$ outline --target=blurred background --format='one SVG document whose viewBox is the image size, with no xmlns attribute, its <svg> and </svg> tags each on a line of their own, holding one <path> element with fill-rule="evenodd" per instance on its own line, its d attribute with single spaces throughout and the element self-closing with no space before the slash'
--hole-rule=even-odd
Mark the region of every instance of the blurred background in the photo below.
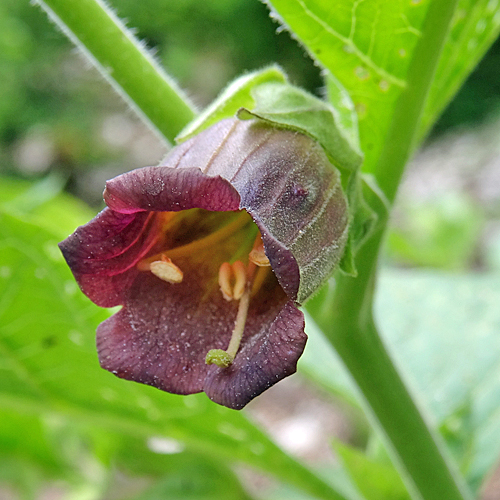
<svg viewBox="0 0 500 500">
<path fill-rule="evenodd" d="M 130 169 L 158 163 L 169 148 L 138 119 L 38 8 L 20 0 L 3 0 L 0 4 L 0 175 L 15 179 L 33 181 L 48 179 L 51 186 L 59 186 L 83 200 L 96 211 L 103 206 L 101 195 L 105 180 Z M 395 209 L 384 260 L 387 266 L 465 272 L 469 271 L 489 273 L 500 270 L 500 47 L 499 41 L 492 47 L 438 122 L 425 144 L 408 168 Z M 155 54 L 160 62 L 201 109 L 213 99 L 230 80 L 242 73 L 276 62 L 282 66 L 293 82 L 318 95 L 323 94 L 320 70 L 290 36 L 269 19 L 266 7 L 258 1 L 240 0 L 142 0 L 111 0 L 110 4 Z M 271 432 L 279 444 L 293 454 L 308 461 L 324 464 L 333 458 L 325 436 L 336 436 L 355 443 L 364 441 L 363 428 L 355 423 L 360 416 L 341 403 L 336 403 L 302 379 L 293 377 L 273 388 L 249 406 L 253 417 Z M 492 500 L 500 497 L 493 477 L 484 497 Z M 246 483 L 264 487 L 251 473 L 243 471 L 242 475 L 251 474 Z M 46 498 L 58 498 L 57 491 L 50 490 Z"/>
</svg>

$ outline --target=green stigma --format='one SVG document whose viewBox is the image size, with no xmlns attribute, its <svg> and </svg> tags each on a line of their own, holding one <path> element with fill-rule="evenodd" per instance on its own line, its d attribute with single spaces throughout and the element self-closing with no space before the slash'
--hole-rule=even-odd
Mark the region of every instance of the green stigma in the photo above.
<svg viewBox="0 0 500 500">
<path fill-rule="evenodd" d="M 205 361 L 207 365 L 214 364 L 222 368 L 228 368 L 232 363 L 234 358 L 229 354 L 225 351 L 221 349 L 212 349 L 207 353 Z"/>
</svg>

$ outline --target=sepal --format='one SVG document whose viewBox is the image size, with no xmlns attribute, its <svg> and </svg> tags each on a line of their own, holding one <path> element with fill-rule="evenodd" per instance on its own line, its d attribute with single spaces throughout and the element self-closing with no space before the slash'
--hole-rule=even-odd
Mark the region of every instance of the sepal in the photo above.
<svg viewBox="0 0 500 500">
<path fill-rule="evenodd" d="M 339 270 L 346 274 L 354 277 L 357 276 L 357 270 L 355 264 L 355 256 L 357 252 L 361 247 L 381 226 L 387 218 L 389 211 L 389 202 L 378 185 L 374 176 L 367 174 L 357 174 L 351 176 L 346 192 L 347 197 L 350 209 L 350 229 L 344 253 L 339 265 Z"/>
<path fill-rule="evenodd" d="M 251 110 L 254 106 L 254 98 L 252 95 L 253 88 L 259 85 L 271 82 L 276 82 L 283 83 L 287 81 L 287 77 L 278 65 L 273 65 L 261 70 L 244 74 L 233 81 L 223 90 L 221 94 L 190 123 L 186 126 L 176 138 L 178 144 L 196 135 L 222 119 L 234 117 L 241 107 L 247 107 Z"/>
<path fill-rule="evenodd" d="M 356 139 L 356 132 L 346 127 L 349 123 L 349 118 L 341 119 L 346 108 L 335 109 L 327 102 L 314 96 L 303 90 L 287 83 L 275 82 L 270 82 L 253 87 L 251 94 L 254 99 L 255 105 L 252 109 L 242 108 L 238 113 L 239 119 L 258 118 L 267 122 L 276 127 L 292 129 L 307 135 L 317 141 L 324 149 L 333 165 L 339 168 L 354 172 L 361 164 L 363 157 Z"/>
</svg>

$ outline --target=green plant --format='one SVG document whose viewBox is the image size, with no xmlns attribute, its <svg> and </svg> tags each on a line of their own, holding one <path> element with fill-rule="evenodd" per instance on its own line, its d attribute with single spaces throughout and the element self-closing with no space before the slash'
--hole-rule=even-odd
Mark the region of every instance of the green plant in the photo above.
<svg viewBox="0 0 500 500">
<path fill-rule="evenodd" d="M 351 231 L 347 249 L 334 281 L 327 284 L 306 305 L 310 339 L 302 369 L 325 387 L 363 409 L 379 435 L 391 461 L 381 451 L 370 456 L 335 444 L 348 480 L 327 479 L 284 453 L 242 414 L 216 407 L 201 395 L 185 399 L 123 382 L 97 369 L 91 332 L 108 315 L 79 294 L 54 244 L 88 218 L 85 207 L 59 193 L 50 179 L 32 187 L 5 182 L 1 208 L 0 327 L 2 426 L 0 455 L 11 464 L 0 473 L 32 494 L 36 478 L 57 477 L 63 469 L 76 487 L 98 498 L 106 492 L 110 463 L 159 479 L 154 488 L 142 498 L 186 496 L 189 490 L 194 498 L 220 497 L 223 489 L 227 498 L 248 498 L 228 466 L 234 460 L 259 468 L 310 496 L 328 499 L 387 498 L 466 499 L 476 492 L 497 457 L 498 441 L 487 439 L 498 428 L 497 399 L 490 387 L 487 400 L 479 400 L 472 390 L 455 388 L 450 404 L 433 407 L 433 421 L 424 415 L 400 377 L 409 368 L 396 368 L 389 328 L 383 342 L 377 324 L 389 320 L 392 307 L 382 304 L 379 322 L 373 320 L 379 256 L 389 214 L 405 165 L 455 92 L 500 31 L 500 11 L 495 1 L 441 0 L 395 2 L 362 1 L 276 0 L 270 1 L 271 14 L 292 32 L 324 70 L 326 96 L 323 102 L 288 87 L 280 69 L 270 68 L 236 79 L 213 104 L 198 116 L 186 97 L 103 3 L 96 0 L 46 0 L 39 3 L 77 45 L 86 52 L 119 93 L 167 140 L 193 135 L 210 124 L 238 112 L 241 118 L 252 116 L 303 131 L 315 138 L 341 171 L 351 213 Z M 452 278 L 409 277 L 415 287 L 408 300 L 419 303 L 416 324 L 436 307 L 428 287 L 443 288 L 443 298 L 460 293 Z M 145 439 L 154 436 L 173 438 L 186 447 L 177 463 L 172 456 L 158 457 L 145 446 Z M 481 342 L 490 353 L 499 347 L 490 332 L 499 321 L 497 316 L 481 326 L 486 333 L 478 340 L 464 336 L 465 346 Z M 480 348 L 470 363 L 487 374 L 499 368 Z M 468 277 L 462 286 L 499 293 L 497 284 Z M 342 379 L 332 345 L 354 382 Z M 436 313 L 453 318 L 453 302 L 450 298 Z M 67 455 L 65 433 L 73 435 L 73 463 Z M 381 286 L 396 287 L 400 278 L 383 275 Z M 432 346 L 423 326 L 412 334 Z M 445 382 L 438 374 L 428 382 L 438 387 Z M 12 432 L 21 421 L 27 435 Z M 421 366 L 415 367 L 413 375 L 426 375 Z M 98 472 L 88 481 L 88 468 Z M 443 347 L 437 343 L 433 356 Z"/>
</svg>

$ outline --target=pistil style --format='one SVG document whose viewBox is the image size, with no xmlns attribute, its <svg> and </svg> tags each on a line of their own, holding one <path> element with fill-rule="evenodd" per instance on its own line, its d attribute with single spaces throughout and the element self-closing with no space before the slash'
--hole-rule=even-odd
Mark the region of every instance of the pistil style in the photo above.
<svg viewBox="0 0 500 500">
<path fill-rule="evenodd" d="M 219 272 L 219 285 L 222 281 L 221 291 L 226 300 L 239 300 L 238 310 L 233 331 L 231 337 L 227 350 L 217 349 L 213 349 L 208 352 L 206 356 L 206 364 L 215 364 L 220 367 L 226 368 L 231 365 L 238 351 L 243 335 L 249 308 L 252 289 L 252 282 L 256 267 L 254 263 L 250 262 L 246 269 L 242 261 L 236 261 L 232 266 L 226 262 L 221 265 Z M 233 288 L 230 283 L 231 275 L 233 275 L 235 280 Z"/>
</svg>

